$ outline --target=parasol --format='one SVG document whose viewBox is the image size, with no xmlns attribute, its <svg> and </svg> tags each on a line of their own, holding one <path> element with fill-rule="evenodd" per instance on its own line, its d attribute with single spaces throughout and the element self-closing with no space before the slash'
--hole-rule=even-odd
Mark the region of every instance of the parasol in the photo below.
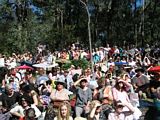
<svg viewBox="0 0 160 120">
<path fill-rule="evenodd" d="M 29 66 L 25 65 L 23 65 L 16 68 L 19 69 L 29 69 L 33 70 L 33 68 Z"/>
<path fill-rule="evenodd" d="M 150 72 L 160 72 L 160 66 L 154 66 L 156 67 L 152 67 L 147 71 Z"/>
<path fill-rule="evenodd" d="M 40 68 L 46 68 L 44 69 L 49 68 L 50 68 L 58 66 L 58 64 L 57 63 L 53 64 L 43 63 L 39 63 L 41 64 L 36 64 L 32 65 L 33 67 Z"/>
</svg>

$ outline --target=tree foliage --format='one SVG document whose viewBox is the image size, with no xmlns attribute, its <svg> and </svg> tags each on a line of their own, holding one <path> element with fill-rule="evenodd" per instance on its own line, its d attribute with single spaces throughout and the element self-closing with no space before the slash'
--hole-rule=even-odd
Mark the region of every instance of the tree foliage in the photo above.
<svg viewBox="0 0 160 120">
<path fill-rule="evenodd" d="M 22 52 L 30 50 L 31 52 L 35 52 L 35 47 L 39 42 L 47 44 L 49 50 L 62 49 L 74 42 L 78 42 L 82 44 L 87 47 L 89 43 L 88 41 L 87 20 L 87 15 L 86 11 L 84 7 L 79 0 L 15 0 L 15 2 L 11 3 L 7 1 L 0 3 L 0 41 L 1 45 L 0 47 L 0 51 L 4 53 L 9 54 L 12 52 L 17 52 L 22 53 Z M 120 45 L 126 45 L 132 43 L 137 45 L 142 46 L 146 43 L 152 43 L 160 38 L 160 16 L 159 18 L 160 10 L 160 2 L 157 0 L 145 0 L 146 2 L 145 7 L 141 6 L 133 9 L 134 2 L 130 0 L 86 0 L 90 11 L 91 19 L 91 25 L 92 45 L 95 46 L 106 45 L 106 43 L 110 43 Z M 144 31 L 144 35 L 142 34 Z"/>
</svg>

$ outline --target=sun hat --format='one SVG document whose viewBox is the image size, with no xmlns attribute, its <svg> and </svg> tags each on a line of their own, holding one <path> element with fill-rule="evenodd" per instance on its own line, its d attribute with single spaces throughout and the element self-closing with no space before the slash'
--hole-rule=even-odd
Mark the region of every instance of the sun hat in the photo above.
<svg viewBox="0 0 160 120">
<path fill-rule="evenodd" d="M 54 80 L 55 85 L 59 85 L 57 84 L 60 83 L 64 85 L 67 83 L 61 78 L 58 78 L 55 82 Z"/>
<path fill-rule="evenodd" d="M 135 70 L 135 72 L 144 72 L 144 69 L 141 67 L 137 67 Z"/>
</svg>

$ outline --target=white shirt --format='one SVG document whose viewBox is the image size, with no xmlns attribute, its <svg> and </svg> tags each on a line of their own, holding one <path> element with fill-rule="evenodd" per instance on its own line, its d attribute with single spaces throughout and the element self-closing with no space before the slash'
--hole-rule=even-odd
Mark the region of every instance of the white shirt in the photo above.
<svg viewBox="0 0 160 120">
<path fill-rule="evenodd" d="M 20 105 L 18 105 L 16 106 L 9 111 L 12 113 L 17 112 L 21 114 L 23 117 L 24 115 L 24 111 L 25 109 Z M 36 118 L 38 118 L 41 114 L 40 110 L 33 104 L 32 103 L 31 108 L 33 108 L 35 111 Z"/>
</svg>

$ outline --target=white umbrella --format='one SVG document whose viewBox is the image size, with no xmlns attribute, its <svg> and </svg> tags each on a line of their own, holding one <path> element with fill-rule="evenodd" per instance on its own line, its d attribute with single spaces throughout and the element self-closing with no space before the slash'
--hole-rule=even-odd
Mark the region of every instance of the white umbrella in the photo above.
<svg viewBox="0 0 160 120">
<path fill-rule="evenodd" d="M 45 68 L 50 68 L 58 66 L 58 63 L 53 64 L 49 64 L 45 62 L 45 63 L 36 64 L 32 65 L 33 67 L 42 68 L 47 69 Z"/>
</svg>

